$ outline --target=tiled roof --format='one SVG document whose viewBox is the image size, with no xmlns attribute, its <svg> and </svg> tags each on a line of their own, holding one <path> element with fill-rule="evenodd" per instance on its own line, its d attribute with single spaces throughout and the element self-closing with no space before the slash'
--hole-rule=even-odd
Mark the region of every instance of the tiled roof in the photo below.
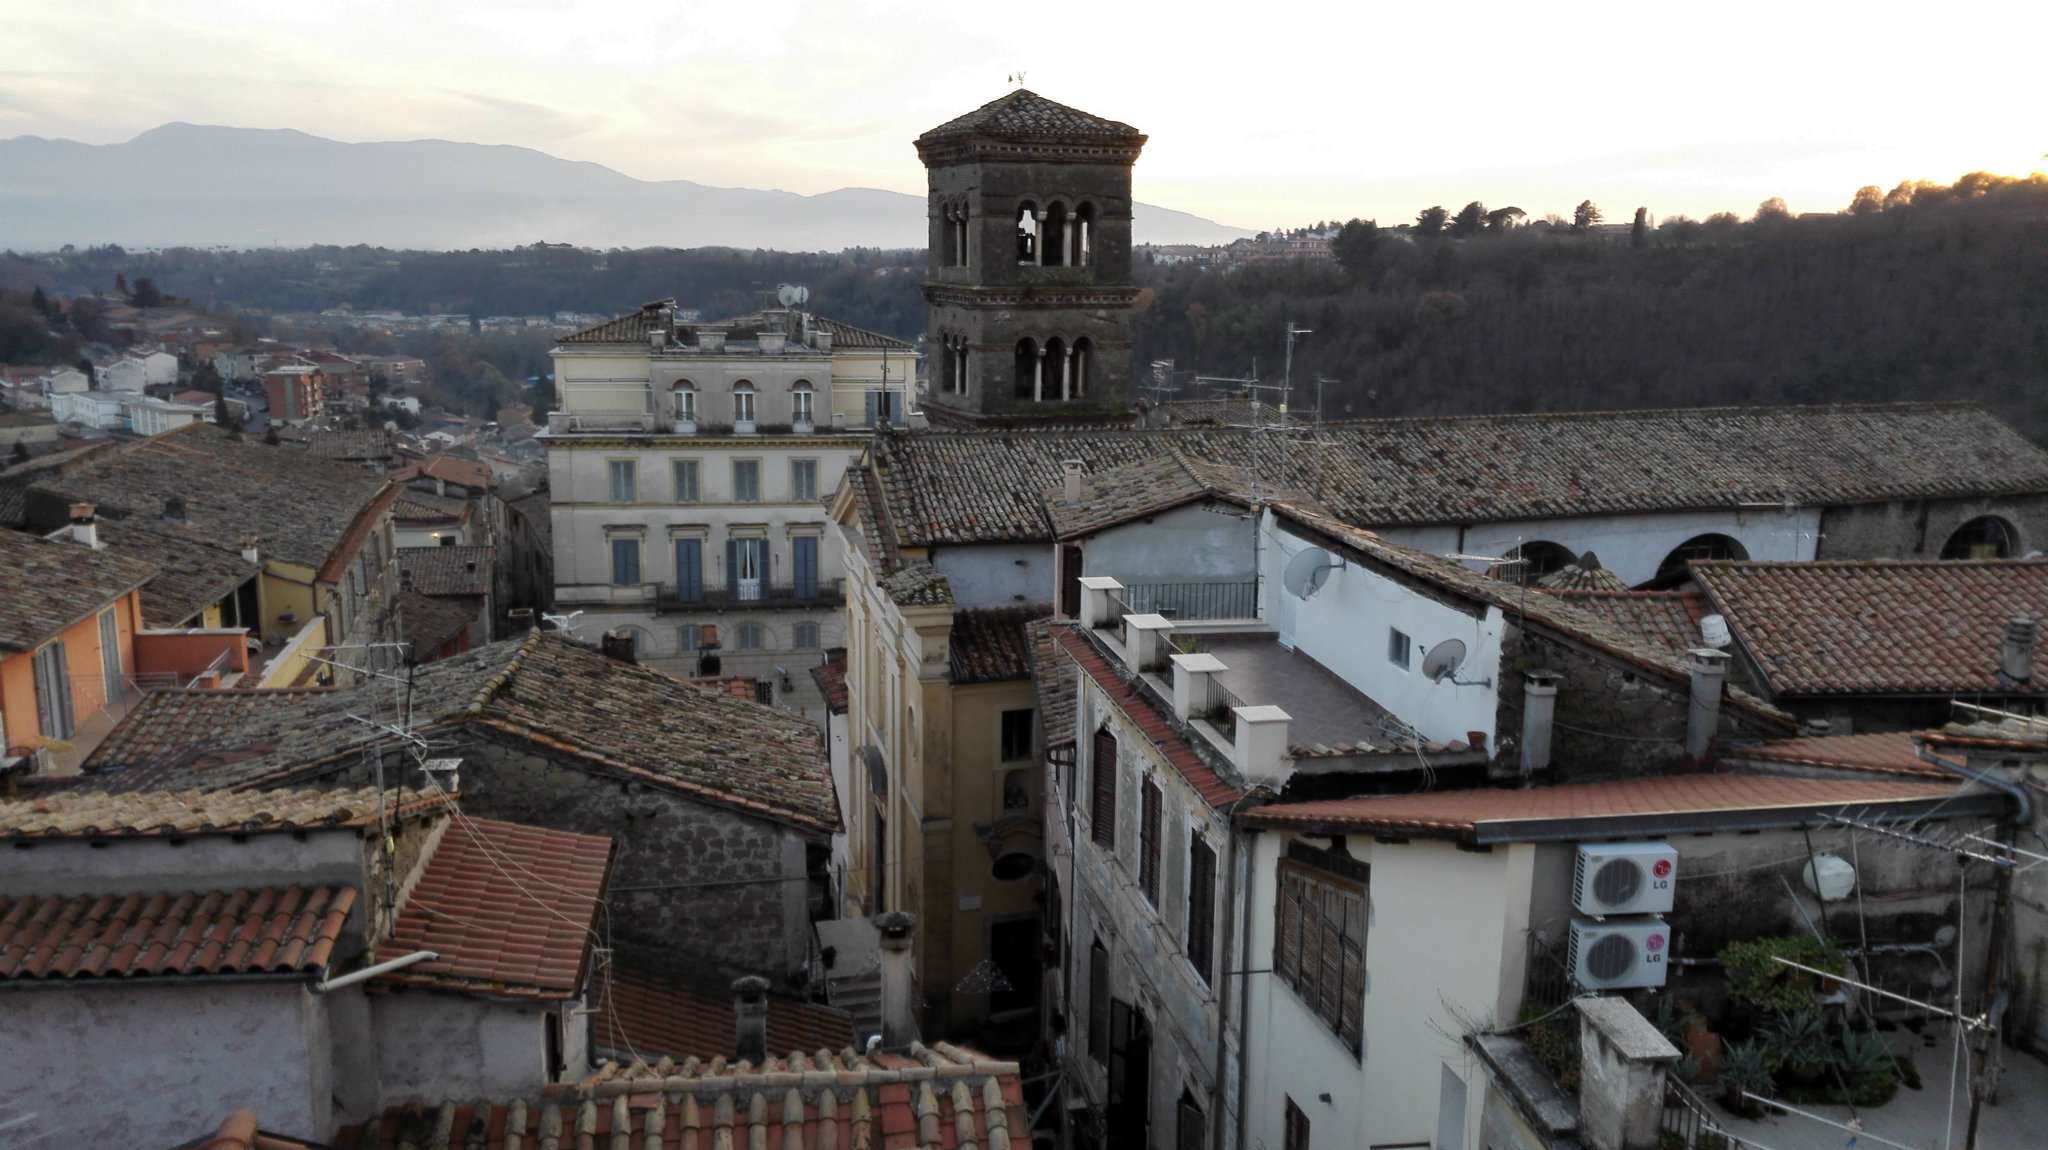
<svg viewBox="0 0 2048 1150">
<path fill-rule="evenodd" d="M 97 524 L 101 540 L 107 550 L 155 565 L 157 573 L 142 587 L 140 596 L 145 622 L 154 627 L 177 627 L 261 573 L 261 565 L 244 560 L 239 551 L 215 544 L 184 525 L 144 519 L 102 520 Z"/>
<path fill-rule="evenodd" d="M 1697 562 L 1691 572 L 1724 618 L 1773 697 L 1840 694 L 2038 694 L 2048 691 L 2048 678 L 2038 677 L 2029 689 L 2002 685 L 1997 676 L 2005 626 L 2013 616 L 2048 617 L 2048 560 L 1996 560 L 1988 561 L 1829 561 L 1804 563 Z M 2035 646 L 2037 664 L 2048 655 L 2048 628 L 2043 628 Z"/>
<path fill-rule="evenodd" d="M 1156 751 L 1214 808 L 1226 807 L 1245 794 L 1218 775 L 1171 726 L 1159 709 L 1147 698 L 1123 681 L 1114 669 L 1071 624 L 1055 624 L 1052 629 L 1053 639 L 1067 654 L 1151 741 Z M 1054 745 L 1048 734 L 1048 746 Z"/>
<path fill-rule="evenodd" d="M 248 1110 L 239 1110 L 230 1114 L 210 1137 L 180 1145 L 174 1150 L 324 1150 L 321 1146 L 294 1136 L 260 1130 L 255 1112 Z"/>
<path fill-rule="evenodd" d="M 1075 719 L 1078 667 L 1066 654 L 1054 635 L 1055 629 L 1063 625 L 1049 618 L 1032 621 L 1027 627 L 1033 658 L 1032 672 L 1037 702 L 1037 709 L 1046 748 L 1052 748 L 1072 744 L 1075 739 Z"/>
<path fill-rule="evenodd" d="M 467 500 L 455 497 L 441 496 L 408 488 L 399 494 L 394 506 L 394 518 L 401 521 L 414 522 L 440 522 L 461 520 L 468 515 L 470 504 Z"/>
<path fill-rule="evenodd" d="M 1828 736 L 1811 736 L 1767 741 L 1726 750 L 1724 759 L 1891 774 L 1952 778 L 1947 771 L 1918 757 L 1917 744 L 1924 735 L 1907 731 Z"/>
<path fill-rule="evenodd" d="M 345 1127 L 334 1136 L 336 1150 L 411 1147 L 421 1150 L 509 1150 L 515 1137 L 521 1147 L 605 1147 L 658 1145 L 663 1150 L 706 1150 L 747 1147 L 781 1150 L 967 1150 L 1029 1150 L 1030 1138 L 1019 1067 L 944 1043 L 928 1047 L 914 1043 L 906 1053 L 829 1051 L 768 1058 L 759 1068 L 718 1058 L 608 1066 L 571 1089 L 555 1088 L 532 1098 L 498 1102 L 418 1102 L 393 1108 L 368 1125 Z"/>
<path fill-rule="evenodd" d="M 169 497 L 183 499 L 187 523 L 198 538 L 239 551 L 244 536 L 255 536 L 262 555 L 320 571 L 356 527 L 359 514 L 372 505 L 385 481 L 345 462 L 322 460 L 296 448 L 266 445 L 252 437 L 237 437 L 210 424 L 196 424 L 80 459 L 36 480 L 36 487 L 62 497 L 96 503 L 101 518 L 157 519 Z"/>
<path fill-rule="evenodd" d="M 145 583 L 157 570 L 150 564 L 105 550 L 95 550 L 70 541 L 53 541 L 23 532 L 0 529 L 0 571 L 6 574 L 6 591 L 0 595 L 0 650 L 25 651 L 33 649 Z"/>
<path fill-rule="evenodd" d="M 1245 813 L 1245 820 L 1256 825 L 1300 829 L 1315 827 L 1395 834 L 1444 835 L 1488 841 L 1516 841 L 1520 822 L 1522 834 L 1533 831 L 1537 823 L 1588 822 L 1587 834 L 1598 836 L 1600 820 L 1644 820 L 1764 812 L 1798 812 L 1940 801 L 1954 796 L 1958 784 L 1898 779 L 1881 780 L 1798 778 L 1735 774 L 1693 774 L 1518 789 L 1486 788 L 1266 805 Z"/>
<path fill-rule="evenodd" d="M 1634 591 L 1546 590 L 1542 592 L 1611 624 L 1620 631 L 1635 636 L 1673 658 L 1683 658 L 1686 652 L 1703 646 L 1699 620 L 1710 610 L 1698 591 Z"/>
<path fill-rule="evenodd" d="M 1547 591 L 1627 591 L 1631 587 L 1619 576 L 1594 562 L 1589 567 L 1586 560 L 1592 556 L 1590 552 L 1579 562 L 1569 564 L 1538 579 L 1534 586 Z"/>
<path fill-rule="evenodd" d="M 1242 398 L 1212 398 L 1208 399 L 1167 400 L 1153 408 L 1151 417 L 1155 422 L 1163 420 L 1165 426 L 1279 426 L 1296 425 L 1303 422 L 1298 416 L 1282 413 L 1278 405 Z"/>
<path fill-rule="evenodd" d="M 397 551 L 401 567 L 401 585 L 424 595 L 437 596 L 482 596 L 490 591 L 494 563 L 492 548 L 485 546 L 433 546 L 429 547 L 400 547 Z"/>
<path fill-rule="evenodd" d="M 355 888 L 290 886 L 189 893 L 160 892 L 61 896 L 0 896 L 0 981 L 236 974 L 317 973 L 325 968 L 357 897 Z"/>
<path fill-rule="evenodd" d="M 400 909 L 390 936 L 377 948 L 376 961 L 386 961 L 426 949 L 440 956 L 379 977 L 378 982 L 558 1000 L 580 996 L 594 945 L 600 945 L 598 914 L 610 870 L 612 839 L 461 815 L 445 830 Z"/>
<path fill-rule="evenodd" d="M 432 597 L 411 589 L 402 589 L 399 595 L 397 606 L 404 637 L 411 645 L 411 653 L 416 657 L 424 657 L 441 649 L 445 644 L 461 635 L 478 621 L 478 610 L 462 597 Z"/>
<path fill-rule="evenodd" d="M 1139 462 L 1106 469 L 1082 479 L 1078 502 L 1066 502 L 1063 487 L 1044 494 L 1044 505 L 1056 539 L 1069 539 L 1091 534 L 1111 526 L 1150 516 L 1199 500 L 1223 496 L 1243 505 L 1256 482 L 1252 475 L 1239 468 L 1187 460 L 1169 446 L 1162 454 Z"/>
<path fill-rule="evenodd" d="M 826 660 L 810 669 L 813 679 L 824 699 L 828 710 L 833 713 L 844 713 L 848 705 L 848 688 L 846 680 L 846 651 L 842 648 L 829 652 Z"/>
<path fill-rule="evenodd" d="M 396 453 L 389 434 L 382 430 L 312 430 L 280 428 L 279 435 L 284 444 L 299 447 L 320 458 L 341 461 L 377 461 L 390 459 Z"/>
<path fill-rule="evenodd" d="M 881 587 L 898 606 L 945 606 L 953 603 L 953 595 L 947 578 L 938 568 L 927 561 L 905 562 L 879 581 Z"/>
<path fill-rule="evenodd" d="M 949 639 L 950 675 L 957 685 L 1023 679 L 1031 677 L 1033 660 L 1026 627 L 1032 621 L 1052 614 L 1051 605 L 1027 605 L 1023 606 L 955 611 Z"/>
<path fill-rule="evenodd" d="M 913 350 L 914 345 L 901 339 L 814 314 L 811 318 L 814 326 L 821 328 L 832 336 L 833 348 L 876 349 L 884 348 L 907 351 Z"/>
<path fill-rule="evenodd" d="M 592 1017 L 592 1045 L 595 1052 L 615 1058 L 734 1058 L 738 1046 L 733 992 L 691 985 L 681 976 L 642 962 L 616 958 L 601 975 Z M 766 1018 L 769 1051 L 838 1050 L 850 1047 L 857 1037 L 850 1013 L 827 1005 L 770 995 Z"/>
<path fill-rule="evenodd" d="M 618 343 L 631 343 L 647 346 L 651 331 L 663 330 L 666 325 L 661 303 L 674 308 L 675 300 L 652 302 L 632 312 L 606 320 L 571 334 L 560 337 L 557 342 L 564 344 Z"/>
<path fill-rule="evenodd" d="M 838 808 L 818 726 L 794 714 L 700 688 L 655 670 L 609 658 L 556 633 L 536 631 L 423 665 L 412 676 L 412 706 L 422 731 L 473 723 L 536 744 L 596 770 L 617 773 L 745 812 L 828 833 L 839 828 Z M 336 690 L 196 690 L 151 692 L 84 763 L 92 784 L 116 791 L 196 787 L 211 790 L 262 787 L 319 776 L 357 755 L 365 742 L 383 736 L 348 718 L 378 685 Z"/>
<path fill-rule="evenodd" d="M 139 791 L 114 794 L 95 790 L 58 790 L 30 798 L 0 801 L 0 841 L 67 838 L 183 837 L 208 834 L 254 834 L 368 826 L 378 821 L 378 795 L 374 786 L 331 790 L 301 788 L 259 792 Z M 386 792 L 385 801 L 390 817 L 409 817 L 446 806 L 447 800 L 442 794 L 395 788 Z"/>
<path fill-rule="evenodd" d="M 1080 459 L 1090 473 L 1154 458 L 1169 444 L 1189 458 L 1240 466 L 1313 495 L 1345 522 L 1376 527 L 1732 508 L 1755 502 L 1832 505 L 1906 498 L 1939 498 L 2048 490 L 2048 454 L 1987 412 L 1968 404 L 1892 405 L 1709 409 L 1372 420 L 1324 424 L 1318 450 L 1282 452 L 1269 435 L 1235 428 L 1079 431 L 928 432 L 878 436 L 874 448 L 888 515 L 903 544 L 1048 541 L 1054 536 L 1041 497 L 1061 485 L 1063 460 Z"/>
<path fill-rule="evenodd" d="M 426 457 L 398 471 L 395 476 L 403 482 L 422 477 L 437 479 L 479 491 L 491 488 L 494 476 L 484 465 L 456 456 L 438 453 Z"/>
<path fill-rule="evenodd" d="M 1131 125 L 1099 117 L 1047 99 L 1022 87 L 961 116 L 928 130 L 917 139 L 919 144 L 951 137 L 972 135 L 1017 140 L 1062 140 L 1066 139 L 1140 141 L 1145 137 Z"/>
</svg>

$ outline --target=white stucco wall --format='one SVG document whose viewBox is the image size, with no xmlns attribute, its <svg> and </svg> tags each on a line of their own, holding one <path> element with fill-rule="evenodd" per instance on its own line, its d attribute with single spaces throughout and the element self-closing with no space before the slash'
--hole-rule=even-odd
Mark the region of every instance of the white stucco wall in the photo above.
<svg viewBox="0 0 2048 1150">
<path fill-rule="evenodd" d="M 364 846 L 354 828 L 297 833 L 253 834 L 238 841 L 227 835 L 194 835 L 175 845 L 164 839 L 133 837 L 100 848 L 83 841 L 52 841 L 0 852 L 0 889 L 10 894 L 62 896 L 134 889 L 199 890 L 279 884 L 359 886 L 364 880 Z"/>
<path fill-rule="evenodd" d="M 496 1003 L 477 997 L 421 991 L 404 991 L 370 996 L 371 1016 L 377 1046 L 379 1078 L 392 1105 L 414 1097 L 429 1101 L 534 1095 L 547 1083 L 544 1021 L 547 1011 L 539 1007 Z M 573 1019 L 573 1029 L 586 1029 Z"/>
<path fill-rule="evenodd" d="M 233 1109 L 252 1109 L 266 1128 L 321 1140 L 331 1135 L 334 1123 L 329 1045 L 311 1040 L 326 1032 L 323 1010 L 300 980 L 123 985 L 84 981 L 51 988 L 9 988 L 0 994 L 0 1114 L 33 1116 L 30 1132 L 52 1134 L 46 1145 L 141 1146 L 167 1145 L 213 1131 Z"/>
<path fill-rule="evenodd" d="M 1434 741 L 1464 739 L 1469 731 L 1484 731 L 1491 745 L 1497 745 L 1496 714 L 1504 617 L 1498 609 L 1487 607 L 1477 616 L 1437 601 L 1353 561 L 1330 571 L 1321 589 L 1305 601 L 1285 590 L 1282 577 L 1289 560 L 1314 544 L 1282 528 L 1269 513 L 1264 523 L 1262 614 L 1275 628 L 1281 641 L 1302 651 Z M 1422 674 L 1422 659 L 1434 644 L 1453 637 L 1465 643 L 1466 656 L 1453 681 L 1433 682 Z M 1396 628 L 1410 638 L 1410 653 L 1406 669 L 1389 660 L 1389 630 Z"/>
<path fill-rule="evenodd" d="M 1191 504 L 1151 518 L 1106 530 L 1083 541 L 1082 575 L 1107 575 L 1127 583 L 1250 580 L 1255 573 L 1254 552 L 1257 542 L 1257 524 L 1241 508 L 1221 503 L 1212 511 Z"/>
<path fill-rule="evenodd" d="M 1665 558 L 1680 545 L 1700 534 L 1725 534 L 1741 543 L 1753 560 L 1811 561 L 1815 556 L 1819 537 L 1820 511 L 1812 508 L 1762 508 L 1741 510 L 1615 515 L 1474 524 L 1461 533 L 1456 526 L 1392 527 L 1377 532 L 1390 541 L 1441 555 L 1461 554 L 1503 557 L 1525 542 L 1547 541 L 1564 547 L 1576 554 L 1594 550 L 1603 566 L 1633 586 L 1653 578 Z M 1467 565 L 1484 570 L 1485 562 L 1471 561 Z"/>
<path fill-rule="evenodd" d="M 985 608 L 1050 603 L 1054 596 L 1053 552 L 1043 544 L 991 544 L 933 548 L 931 561 L 950 581 L 958 608 Z"/>
</svg>

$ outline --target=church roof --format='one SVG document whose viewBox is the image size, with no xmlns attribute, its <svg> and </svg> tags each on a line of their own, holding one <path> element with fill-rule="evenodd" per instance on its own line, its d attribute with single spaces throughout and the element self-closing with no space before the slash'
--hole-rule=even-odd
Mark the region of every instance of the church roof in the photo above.
<svg viewBox="0 0 2048 1150">
<path fill-rule="evenodd" d="M 1144 135 L 1132 125 L 1099 117 L 1045 98 L 1033 92 L 1021 88 L 924 133 L 918 143 L 971 135 L 1017 140 L 1079 139 L 1105 141 L 1143 141 Z"/>
</svg>

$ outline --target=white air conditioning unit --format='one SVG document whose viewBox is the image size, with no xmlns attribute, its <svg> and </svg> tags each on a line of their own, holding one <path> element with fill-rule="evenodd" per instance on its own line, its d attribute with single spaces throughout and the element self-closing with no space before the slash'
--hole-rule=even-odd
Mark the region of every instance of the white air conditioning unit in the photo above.
<svg viewBox="0 0 2048 1150">
<path fill-rule="evenodd" d="M 1670 933 L 1663 919 L 1645 918 L 1606 922 L 1576 917 L 1571 924 L 1567 962 L 1574 984 L 1587 990 L 1656 987 L 1665 985 Z"/>
<path fill-rule="evenodd" d="M 1597 916 L 1666 913 L 1672 909 L 1678 857 L 1675 849 L 1664 843 L 1629 843 L 1621 844 L 1588 844 L 1579 846 L 1575 866 L 1573 904 L 1578 913 Z"/>
</svg>

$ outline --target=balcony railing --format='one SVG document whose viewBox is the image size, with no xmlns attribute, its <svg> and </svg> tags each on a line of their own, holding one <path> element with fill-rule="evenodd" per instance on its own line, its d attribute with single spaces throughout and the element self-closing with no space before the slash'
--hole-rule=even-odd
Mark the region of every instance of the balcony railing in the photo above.
<svg viewBox="0 0 2048 1150">
<path fill-rule="evenodd" d="M 704 586 L 696 596 L 686 597 L 673 585 L 665 584 L 659 587 L 656 600 L 657 609 L 663 611 L 687 611 L 709 609 L 732 609 L 756 606 L 777 607 L 838 606 L 844 602 L 844 579 L 839 577 L 820 579 L 799 585 L 794 581 L 763 580 L 759 582 Z"/>
<path fill-rule="evenodd" d="M 1235 708 L 1245 706 L 1243 701 L 1211 677 L 1209 685 L 1209 710 L 1203 717 L 1229 742 L 1235 743 Z"/>
<path fill-rule="evenodd" d="M 1137 613 L 1154 613 L 1177 620 L 1257 619 L 1257 582 L 1206 582 L 1127 583 L 1121 595 L 1130 612 Z"/>
<path fill-rule="evenodd" d="M 1107 631 L 1117 634 L 1120 641 L 1124 617 L 1132 612 L 1127 602 L 1119 592 L 1111 591 L 1106 594 L 1107 605 L 1105 612 L 1100 621 L 1096 623 L 1096 630 Z"/>
</svg>

